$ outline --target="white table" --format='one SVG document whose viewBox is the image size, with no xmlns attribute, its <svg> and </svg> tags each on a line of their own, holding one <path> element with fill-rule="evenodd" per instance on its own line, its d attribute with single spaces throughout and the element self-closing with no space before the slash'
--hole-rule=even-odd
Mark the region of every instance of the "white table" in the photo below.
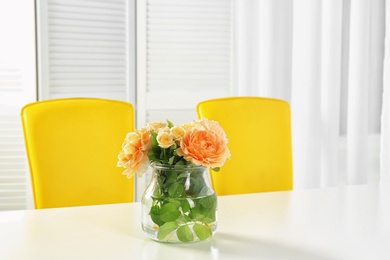
<svg viewBox="0 0 390 260">
<path fill-rule="evenodd" d="M 118 204 L 97 206 L 6 212 L 0 212 L 0 259 L 160 259 L 312 259 L 316 260 L 329 259 L 390 259 L 390 185 L 372 185 L 351 186 L 344 188 L 334 188 L 265 193 L 219 197 L 218 222 L 218 230 L 214 237 L 208 241 L 189 244 L 167 244 L 155 242 L 145 237 L 140 226 L 140 203 Z"/>
</svg>

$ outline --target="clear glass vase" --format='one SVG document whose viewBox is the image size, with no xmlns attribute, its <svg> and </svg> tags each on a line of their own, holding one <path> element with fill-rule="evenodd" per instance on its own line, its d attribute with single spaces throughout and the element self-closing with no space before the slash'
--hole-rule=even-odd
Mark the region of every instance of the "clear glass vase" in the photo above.
<svg viewBox="0 0 390 260">
<path fill-rule="evenodd" d="M 206 240 L 212 237 L 216 230 L 217 226 L 217 197 L 210 184 L 208 171 L 207 167 L 194 165 L 181 166 L 177 165 L 176 166 L 152 163 L 152 178 L 148 187 L 145 191 L 142 197 L 142 227 L 147 236 L 155 241 L 175 243 L 192 242 Z"/>
</svg>

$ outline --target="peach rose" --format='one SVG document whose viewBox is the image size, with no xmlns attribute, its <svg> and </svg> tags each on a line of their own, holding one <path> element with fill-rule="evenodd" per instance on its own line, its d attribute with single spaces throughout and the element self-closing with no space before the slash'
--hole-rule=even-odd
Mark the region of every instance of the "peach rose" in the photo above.
<svg viewBox="0 0 390 260">
<path fill-rule="evenodd" d="M 230 156 L 230 152 L 227 146 L 228 141 L 222 127 L 217 122 L 204 119 L 194 122 L 194 126 L 185 133 L 180 143 L 180 148 L 177 149 L 177 153 L 181 156 L 183 156 L 185 160 L 197 165 L 201 165 L 212 168 L 221 167 Z"/>
<path fill-rule="evenodd" d="M 125 171 L 122 173 L 129 178 L 133 177 L 136 172 L 140 176 L 145 173 L 149 165 L 149 159 L 147 155 L 149 150 L 151 146 L 150 132 L 145 128 L 127 134 L 125 139 L 122 145 L 122 149 L 118 155 L 118 159 L 117 166 L 125 168 Z"/>
<path fill-rule="evenodd" d="M 198 127 L 199 128 L 207 130 L 212 131 L 218 135 L 222 138 L 226 138 L 226 135 L 223 129 L 218 122 L 212 120 L 204 119 L 204 118 L 199 120 L 195 123 Z"/>
<path fill-rule="evenodd" d="M 160 131 L 157 136 L 157 140 L 159 147 L 164 148 L 168 148 L 175 143 L 172 136 L 169 131 Z"/>
</svg>

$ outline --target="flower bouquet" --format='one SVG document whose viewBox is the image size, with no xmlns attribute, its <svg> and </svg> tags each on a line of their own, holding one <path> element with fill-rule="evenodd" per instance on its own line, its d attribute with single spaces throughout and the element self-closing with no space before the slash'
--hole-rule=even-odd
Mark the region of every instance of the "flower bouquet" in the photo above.
<svg viewBox="0 0 390 260">
<path fill-rule="evenodd" d="M 122 145 L 122 149 L 119 153 L 117 166 L 125 168 L 123 174 L 130 178 L 136 174 L 141 177 L 150 165 L 152 169 L 152 179 L 142 198 L 142 228 L 149 237 L 155 240 L 165 242 L 190 242 L 208 239 L 215 233 L 217 222 L 217 198 L 209 182 L 208 169 L 216 171 L 221 167 L 230 156 L 225 132 L 216 121 L 201 119 L 190 123 L 174 126 L 170 121 L 150 123 L 144 128 L 128 133 Z"/>
</svg>

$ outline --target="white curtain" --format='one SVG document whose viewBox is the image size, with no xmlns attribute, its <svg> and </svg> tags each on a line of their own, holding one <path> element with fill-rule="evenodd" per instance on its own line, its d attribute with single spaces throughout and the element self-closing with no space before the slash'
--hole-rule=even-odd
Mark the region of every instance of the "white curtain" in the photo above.
<svg viewBox="0 0 390 260">
<path fill-rule="evenodd" d="M 279 98 L 289 101 L 291 108 L 293 142 L 294 188 L 308 188 L 367 183 L 384 179 L 389 166 L 384 163 L 385 158 L 390 159 L 390 153 L 386 138 L 390 138 L 390 116 L 384 112 L 381 123 L 382 107 L 385 108 L 390 98 L 383 95 L 383 74 L 385 31 L 385 0 L 249 0 L 243 1 L 235 0 L 235 35 L 236 83 L 237 95 L 252 95 Z"/>
<path fill-rule="evenodd" d="M 390 1 L 386 1 L 386 36 L 385 47 L 386 53 L 384 65 L 384 75 L 383 96 L 383 100 L 381 138 L 381 167 L 381 180 L 390 181 L 390 36 Z"/>
</svg>

